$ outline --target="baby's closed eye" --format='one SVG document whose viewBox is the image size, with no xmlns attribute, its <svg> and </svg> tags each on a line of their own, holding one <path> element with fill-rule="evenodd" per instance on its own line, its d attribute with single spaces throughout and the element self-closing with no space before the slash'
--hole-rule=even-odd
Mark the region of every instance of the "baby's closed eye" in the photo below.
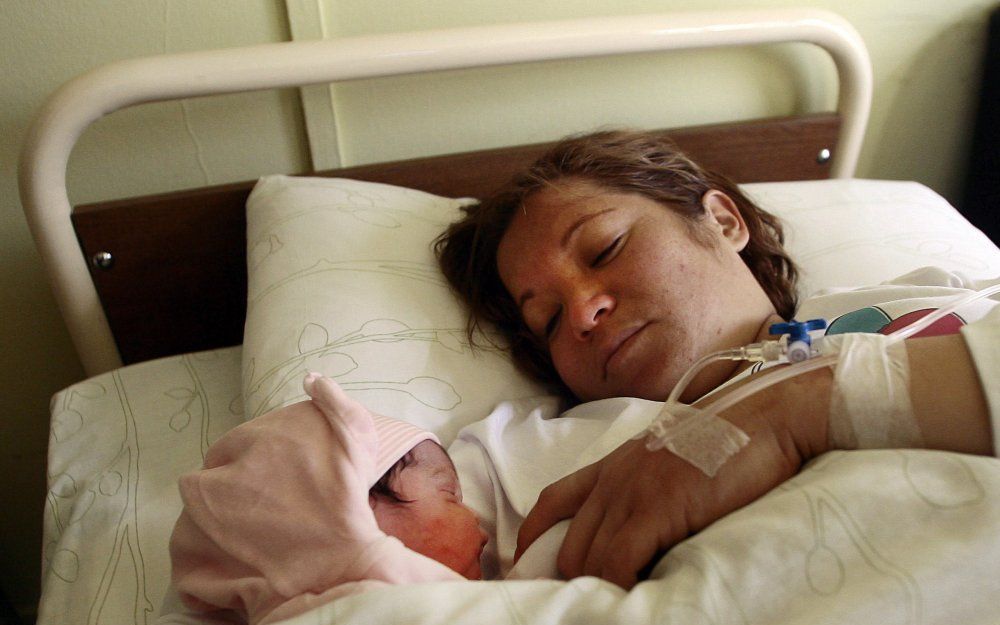
<svg viewBox="0 0 1000 625">
<path fill-rule="evenodd" d="M 444 471 L 435 476 L 437 477 L 440 490 L 446 493 L 460 502 L 462 501 L 462 496 L 461 487 L 457 475 L 451 471 L 444 472 Z"/>
</svg>

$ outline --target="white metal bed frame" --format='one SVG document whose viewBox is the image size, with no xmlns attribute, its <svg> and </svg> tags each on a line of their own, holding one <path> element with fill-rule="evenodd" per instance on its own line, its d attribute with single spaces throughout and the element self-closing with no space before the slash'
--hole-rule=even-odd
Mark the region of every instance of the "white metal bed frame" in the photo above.
<svg viewBox="0 0 1000 625">
<path fill-rule="evenodd" d="M 100 67 L 67 82 L 48 99 L 28 132 L 19 174 L 22 201 L 29 225 L 49 275 L 58 304 L 86 372 L 90 376 L 121 366 L 121 359 L 70 219 L 72 210 L 66 188 L 66 169 L 72 148 L 84 130 L 102 116 L 133 105 L 191 97 L 328 83 L 335 81 L 575 58 L 607 56 L 646 52 L 790 42 L 811 43 L 826 51 L 835 62 L 839 83 L 837 110 L 843 120 L 839 139 L 833 153 L 832 177 L 847 178 L 854 174 L 868 118 L 872 91 L 870 59 L 861 37 L 849 23 L 831 12 L 811 8 L 733 12 L 696 12 L 528 23 L 359 37 L 327 41 L 278 43 L 240 48 L 157 56 L 116 62 Z"/>
</svg>

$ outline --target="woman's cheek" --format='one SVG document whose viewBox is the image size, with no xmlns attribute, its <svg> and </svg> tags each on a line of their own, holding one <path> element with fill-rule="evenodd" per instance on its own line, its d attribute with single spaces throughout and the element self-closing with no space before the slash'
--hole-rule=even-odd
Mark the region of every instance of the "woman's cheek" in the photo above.
<svg viewBox="0 0 1000 625">
<path fill-rule="evenodd" d="M 569 347 L 554 342 L 550 349 L 553 365 L 559 377 L 563 382 L 577 397 L 586 398 L 588 391 L 593 392 L 597 380 L 591 376 L 587 376 L 583 366 L 584 359 L 582 354 L 575 351 Z"/>
</svg>

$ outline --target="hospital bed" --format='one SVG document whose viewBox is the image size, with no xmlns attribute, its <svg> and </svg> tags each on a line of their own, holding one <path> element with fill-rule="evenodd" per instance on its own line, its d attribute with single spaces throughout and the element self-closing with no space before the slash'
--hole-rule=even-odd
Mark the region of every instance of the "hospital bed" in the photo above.
<svg viewBox="0 0 1000 625">
<path fill-rule="evenodd" d="M 827 11 L 794 10 L 684 13 L 481 27 L 271 45 L 134 59 L 95 69 L 66 84 L 49 99 L 29 134 L 20 173 L 24 209 L 87 377 L 53 397 L 39 623 L 152 623 L 170 582 L 166 542 L 179 510 L 176 476 L 198 467 L 210 442 L 241 421 L 302 398 L 301 373 L 319 369 L 378 412 L 401 416 L 437 431 L 445 444 L 502 400 L 536 396 L 546 390 L 522 377 L 501 350 L 472 350 L 465 335 L 465 314 L 437 270 L 428 244 L 466 203 L 489 192 L 545 149 L 540 143 L 346 168 L 305 177 L 269 176 L 262 180 L 70 207 L 65 170 L 73 143 L 90 123 L 112 111 L 147 102 L 357 79 L 567 59 L 786 42 L 812 43 L 833 58 L 840 87 L 833 111 L 663 130 L 699 161 L 728 175 L 787 223 L 789 252 L 803 266 L 802 292 L 876 283 L 928 264 L 982 278 L 1000 275 L 1000 251 L 934 192 L 918 183 L 853 179 L 871 102 L 871 69 L 863 42 L 851 25 Z M 596 579 L 467 582 L 395 588 L 349 597 L 293 619 L 297 623 L 384 622 L 432 623 L 669 622 L 996 622 L 1000 580 L 1000 467 L 996 460 L 936 452 L 895 450 L 827 454 L 785 485 L 671 550 L 646 581 L 628 593 Z"/>
</svg>

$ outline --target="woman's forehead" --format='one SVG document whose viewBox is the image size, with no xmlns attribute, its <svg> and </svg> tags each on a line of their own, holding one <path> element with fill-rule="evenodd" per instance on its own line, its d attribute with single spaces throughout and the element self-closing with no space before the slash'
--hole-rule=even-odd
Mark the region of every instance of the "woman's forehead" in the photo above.
<svg viewBox="0 0 1000 625">
<path fill-rule="evenodd" d="M 641 194 L 608 188 L 590 180 L 573 179 L 561 181 L 543 188 L 528 196 L 521 207 L 516 211 L 498 245 L 497 261 L 502 280 L 506 271 L 515 265 L 534 262 L 529 256 L 533 253 L 559 253 L 559 247 L 565 247 L 568 237 L 577 226 L 603 214 L 629 214 L 654 212 L 665 215 L 669 213 L 658 202 Z"/>
<path fill-rule="evenodd" d="M 619 194 L 616 190 L 602 185 L 594 181 L 580 178 L 566 178 L 549 183 L 527 196 L 522 205 L 522 213 L 528 213 L 533 209 L 544 209 L 548 208 L 562 211 L 575 209 L 583 211 L 587 210 L 594 204 L 609 200 L 611 196 Z"/>
<path fill-rule="evenodd" d="M 579 181 L 574 183 L 568 182 L 556 187 L 546 187 L 527 197 L 520 208 L 516 211 L 499 243 L 498 260 L 503 264 L 505 255 L 522 256 L 524 245 L 533 246 L 543 242 L 547 245 L 559 243 L 569 228 L 581 218 L 596 214 L 618 205 L 612 193 L 591 183 Z"/>
</svg>

